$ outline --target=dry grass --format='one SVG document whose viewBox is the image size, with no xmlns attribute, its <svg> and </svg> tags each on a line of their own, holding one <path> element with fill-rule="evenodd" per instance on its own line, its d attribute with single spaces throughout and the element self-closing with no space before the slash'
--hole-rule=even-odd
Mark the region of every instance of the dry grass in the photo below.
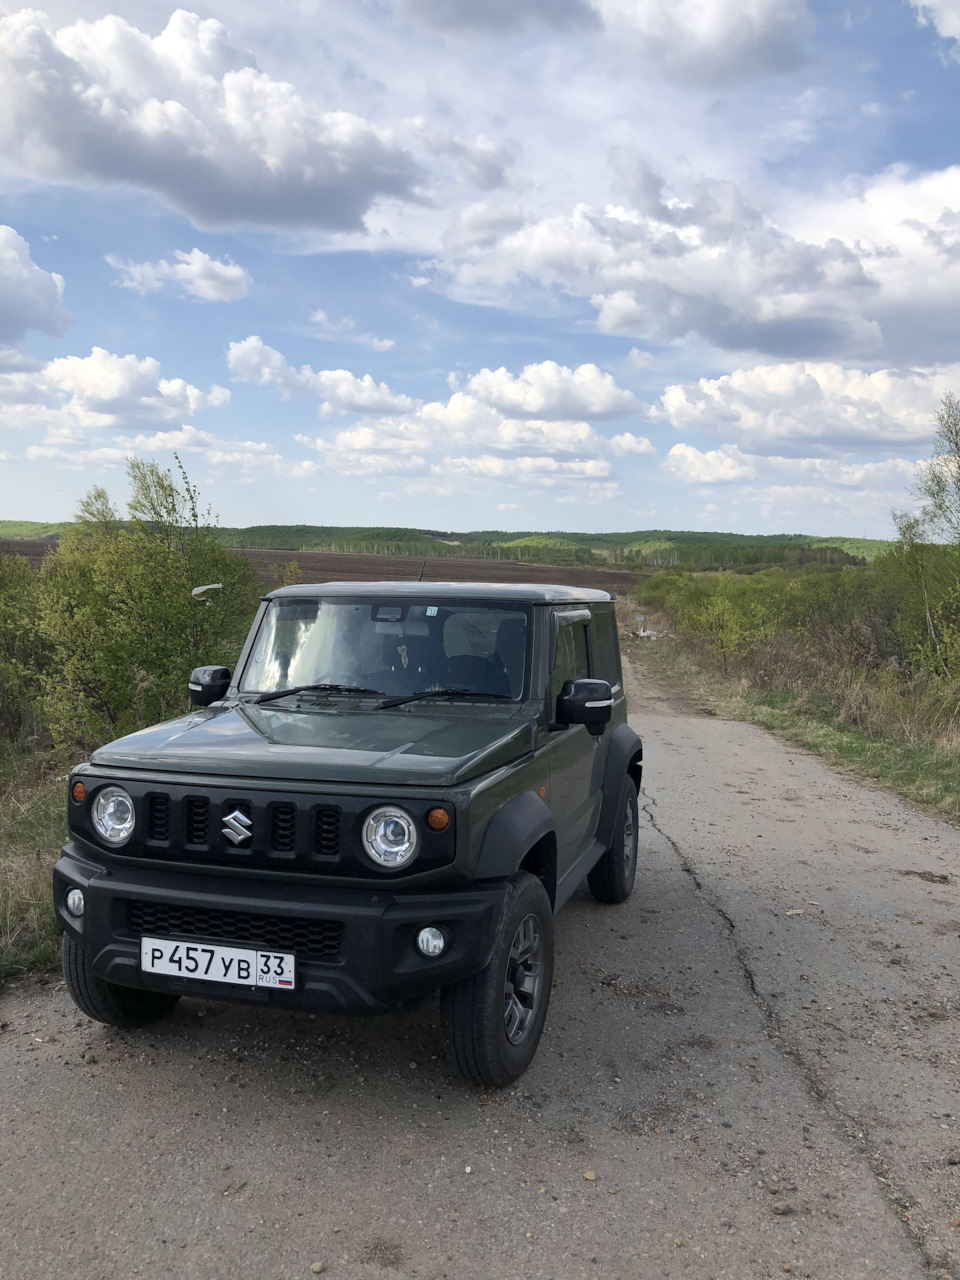
<svg viewBox="0 0 960 1280">
<path fill-rule="evenodd" d="M 788 688 L 763 688 L 747 675 L 725 676 L 704 656 L 679 643 L 660 641 L 629 642 L 632 659 L 642 670 L 721 716 L 756 723 L 846 769 L 884 785 L 923 810 L 954 823 L 960 823 L 960 751 L 955 700 L 944 699 L 944 689 L 927 684 L 906 685 L 894 676 L 840 669 L 820 673 L 819 683 L 792 672 Z"/>
<path fill-rule="evenodd" d="M 51 870 L 65 835 L 65 810 L 64 781 L 56 775 L 48 761 L 40 757 L 12 757 L 4 761 L 4 789 L 0 799 L 0 981 L 26 969 L 54 963 L 59 945 L 59 934 L 52 907 Z"/>
</svg>

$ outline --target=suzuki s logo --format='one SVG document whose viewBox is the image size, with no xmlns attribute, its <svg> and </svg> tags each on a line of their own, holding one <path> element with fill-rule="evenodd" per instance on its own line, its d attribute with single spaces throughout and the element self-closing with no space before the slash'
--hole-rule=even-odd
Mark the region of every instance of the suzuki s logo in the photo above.
<svg viewBox="0 0 960 1280">
<path fill-rule="evenodd" d="M 251 838 L 252 819 L 239 809 L 236 809 L 224 819 L 222 834 L 236 846 Z"/>
</svg>

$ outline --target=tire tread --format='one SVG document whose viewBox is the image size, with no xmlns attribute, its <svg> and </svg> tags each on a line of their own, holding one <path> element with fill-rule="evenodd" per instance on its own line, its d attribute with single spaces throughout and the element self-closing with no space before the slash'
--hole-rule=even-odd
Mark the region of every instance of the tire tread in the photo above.
<svg viewBox="0 0 960 1280">
<path fill-rule="evenodd" d="M 463 1079 L 473 1084 L 499 1088 L 512 1083 L 518 1073 L 509 1073 L 493 1052 L 488 1031 L 491 1022 L 502 1018 L 502 1010 L 492 1006 L 502 997 L 490 983 L 490 972 L 507 940 L 505 936 L 513 913 L 512 909 L 523 893 L 532 890 L 541 895 L 552 920 L 552 914 L 546 892 L 538 878 L 527 872 L 519 872 L 511 879 L 508 896 L 504 902 L 488 966 L 473 976 L 444 989 L 441 994 L 441 1020 L 449 1066 Z M 548 1003 L 550 991 L 548 987 L 542 998 Z M 552 980 L 552 960 L 547 969 Z"/>
<path fill-rule="evenodd" d="M 100 978 L 90 971 L 86 950 L 68 934 L 64 933 L 61 951 L 64 980 L 73 999 L 82 1012 L 95 1021 L 122 1029 L 134 1029 L 156 1020 L 165 1015 L 177 1002 L 180 997 L 163 993 L 119 987 Z"/>
</svg>

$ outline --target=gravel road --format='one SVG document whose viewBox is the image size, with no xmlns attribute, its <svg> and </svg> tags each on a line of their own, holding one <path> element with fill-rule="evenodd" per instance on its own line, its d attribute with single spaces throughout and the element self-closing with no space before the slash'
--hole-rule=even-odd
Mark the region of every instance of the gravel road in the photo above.
<svg viewBox="0 0 960 1280">
<path fill-rule="evenodd" d="M 322 1019 L 183 1000 L 169 1020 L 136 1035 L 113 1032 L 78 1016 L 56 977 L 9 986 L 0 1000 L 0 1277 L 114 1280 L 135 1276 L 265 1280 L 313 1276 L 578 1280 L 582 1277 L 868 1280 L 960 1277 L 960 1003 L 956 991 L 960 913 L 958 834 L 750 726 L 719 720 L 674 702 L 634 676 L 630 704 L 646 747 L 645 824 L 636 892 L 623 907 L 600 907 L 581 891 L 558 918 L 556 986 L 539 1057 L 515 1090 L 486 1094 L 447 1077 L 433 1005 L 406 1019 Z"/>
</svg>

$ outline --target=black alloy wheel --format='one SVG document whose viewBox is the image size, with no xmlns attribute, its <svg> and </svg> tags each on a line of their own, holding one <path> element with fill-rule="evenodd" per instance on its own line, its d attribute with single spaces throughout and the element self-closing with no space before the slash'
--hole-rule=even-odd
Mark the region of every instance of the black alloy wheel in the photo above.
<svg viewBox="0 0 960 1280">
<path fill-rule="evenodd" d="M 552 905 L 543 884 L 535 875 L 521 871 L 511 878 L 499 922 L 490 960 L 482 971 L 441 991 L 441 1019 L 449 1065 L 454 1072 L 471 1083 L 496 1088 L 508 1086 L 528 1068 L 535 1054 L 545 1024 L 553 977 L 554 938 Z"/>
<path fill-rule="evenodd" d="M 520 924 L 513 939 L 504 984 L 504 1023 L 507 1040 L 513 1045 L 521 1044 L 534 1023 L 539 1006 L 543 973 L 543 937 L 536 915 L 528 914 Z"/>
</svg>

